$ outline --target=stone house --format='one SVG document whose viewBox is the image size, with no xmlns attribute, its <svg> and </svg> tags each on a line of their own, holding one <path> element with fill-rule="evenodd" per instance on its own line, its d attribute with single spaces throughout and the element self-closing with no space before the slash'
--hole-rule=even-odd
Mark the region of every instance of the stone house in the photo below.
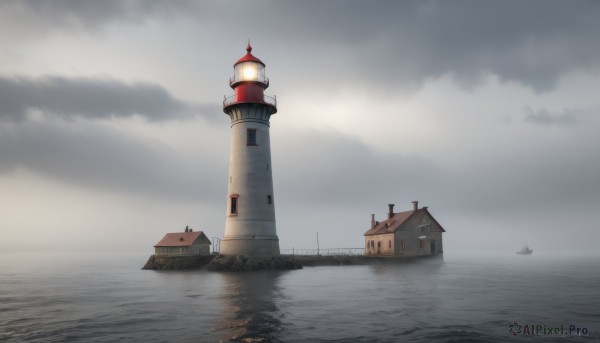
<svg viewBox="0 0 600 343">
<path fill-rule="evenodd" d="M 154 246 L 155 250 L 155 255 L 209 255 L 211 242 L 202 231 L 194 231 L 186 227 L 185 232 L 168 233 Z"/>
<path fill-rule="evenodd" d="M 443 253 L 442 233 L 446 231 L 429 212 L 427 207 L 418 208 L 418 202 L 413 200 L 413 210 L 394 213 L 393 210 L 394 204 L 389 205 L 388 218 L 380 222 L 375 220 L 375 215 L 372 213 L 371 222 L 371 227 L 364 233 L 365 241 L 365 255 L 370 256 L 404 256 L 408 257 L 437 255 Z"/>
</svg>

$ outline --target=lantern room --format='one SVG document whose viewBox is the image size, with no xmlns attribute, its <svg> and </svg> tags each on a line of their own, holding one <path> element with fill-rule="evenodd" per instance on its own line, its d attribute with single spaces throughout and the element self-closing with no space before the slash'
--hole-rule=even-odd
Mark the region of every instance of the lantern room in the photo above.
<svg viewBox="0 0 600 343">
<path fill-rule="evenodd" d="M 263 88 L 268 88 L 269 80 L 265 76 L 265 64 L 251 53 L 252 48 L 249 44 L 246 49 L 247 54 L 236 62 L 234 65 L 234 77 L 230 81 L 231 86 L 234 87 L 241 82 L 259 82 L 263 84 Z"/>
<path fill-rule="evenodd" d="M 230 85 L 234 90 L 235 94 L 225 98 L 223 104 L 225 113 L 229 114 L 228 108 L 240 104 L 262 104 L 267 105 L 271 114 L 276 113 L 276 98 L 264 95 L 264 89 L 269 88 L 269 80 L 265 75 L 265 64 L 259 59 L 252 54 L 252 48 L 249 43 L 246 49 L 247 53 L 234 64 L 234 76 L 230 80 Z"/>
</svg>

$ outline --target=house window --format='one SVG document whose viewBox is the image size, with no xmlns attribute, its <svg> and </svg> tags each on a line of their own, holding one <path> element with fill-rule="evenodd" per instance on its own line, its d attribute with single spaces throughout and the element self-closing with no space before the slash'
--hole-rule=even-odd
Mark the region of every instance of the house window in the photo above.
<svg viewBox="0 0 600 343">
<path fill-rule="evenodd" d="M 400 240 L 400 247 L 401 251 L 407 250 L 406 249 L 406 243 L 404 239 Z"/>
<path fill-rule="evenodd" d="M 272 204 L 272 197 L 273 196 L 269 195 L 267 197 L 267 202 L 268 204 Z"/>
<path fill-rule="evenodd" d="M 256 146 L 257 144 L 257 142 L 256 129 L 247 129 L 247 146 Z"/>
<path fill-rule="evenodd" d="M 239 195 L 237 194 L 231 194 L 230 197 L 230 215 L 237 215 L 238 213 L 238 199 Z"/>
<path fill-rule="evenodd" d="M 419 240 L 420 244 L 420 248 L 424 248 L 425 246 L 425 241 L 423 240 Z"/>
<path fill-rule="evenodd" d="M 390 239 L 388 242 L 388 248 L 391 249 L 392 247 L 392 243 Z"/>
</svg>

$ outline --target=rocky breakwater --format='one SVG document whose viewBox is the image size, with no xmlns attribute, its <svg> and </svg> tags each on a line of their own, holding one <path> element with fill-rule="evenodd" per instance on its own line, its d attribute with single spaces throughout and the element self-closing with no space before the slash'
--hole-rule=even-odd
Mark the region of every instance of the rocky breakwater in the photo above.
<svg viewBox="0 0 600 343">
<path fill-rule="evenodd" d="M 204 255 L 200 256 L 196 255 L 151 255 L 149 259 L 142 269 L 147 270 L 171 270 L 194 269 L 199 268 L 207 264 L 218 255 Z"/>
<path fill-rule="evenodd" d="M 296 262 L 294 258 L 286 256 L 262 257 L 247 257 L 239 255 L 227 256 L 223 255 L 219 255 L 208 263 L 208 270 L 215 271 L 225 271 L 242 272 L 264 270 L 286 270 L 303 269 L 302 265 Z"/>
</svg>

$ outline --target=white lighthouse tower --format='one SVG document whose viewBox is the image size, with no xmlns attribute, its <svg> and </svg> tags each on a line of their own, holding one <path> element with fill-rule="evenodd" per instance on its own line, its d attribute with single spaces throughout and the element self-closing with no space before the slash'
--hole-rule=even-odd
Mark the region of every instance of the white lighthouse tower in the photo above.
<svg viewBox="0 0 600 343">
<path fill-rule="evenodd" d="M 220 245 L 220 253 L 226 255 L 265 256 L 279 256 L 279 241 L 276 231 L 270 145 L 269 124 L 270 116 L 277 112 L 275 99 L 264 95 L 264 91 L 269 85 L 269 79 L 265 77 L 265 64 L 251 53 L 252 47 L 248 44 L 246 54 L 234 64 L 234 76 L 230 81 L 230 85 L 236 93 L 224 100 L 223 111 L 231 117 L 231 141 L 225 233 Z"/>
</svg>

